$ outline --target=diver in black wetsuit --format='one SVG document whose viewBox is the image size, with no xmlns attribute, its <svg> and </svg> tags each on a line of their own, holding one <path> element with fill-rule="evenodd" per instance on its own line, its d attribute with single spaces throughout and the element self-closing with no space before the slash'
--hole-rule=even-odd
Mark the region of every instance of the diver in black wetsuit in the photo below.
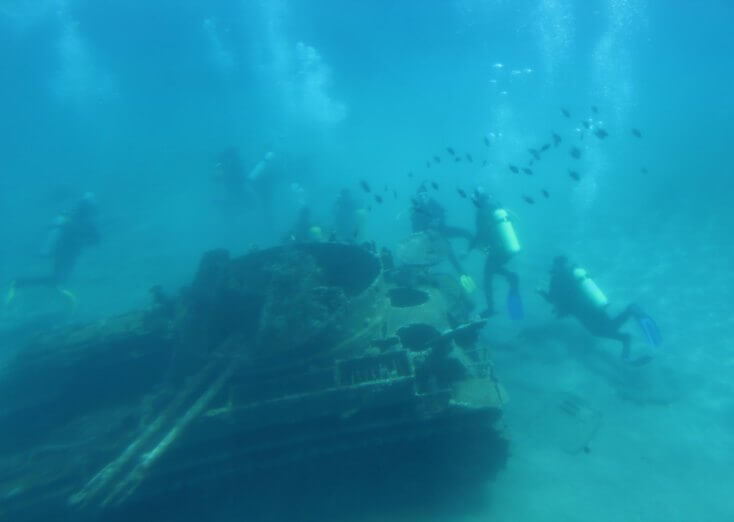
<svg viewBox="0 0 734 522">
<path fill-rule="evenodd" d="M 513 319 L 521 319 L 523 315 L 522 303 L 519 294 L 519 279 L 517 274 L 509 270 L 505 266 L 509 261 L 520 249 L 519 242 L 509 221 L 507 212 L 492 201 L 484 191 L 477 189 L 471 197 L 476 208 L 476 231 L 471 243 L 471 249 L 477 248 L 487 252 L 484 265 L 483 286 L 487 308 L 481 315 L 486 318 L 495 314 L 493 289 L 493 279 L 496 274 L 505 278 L 509 288 L 507 304 L 510 315 Z"/>
<path fill-rule="evenodd" d="M 227 202 L 234 205 L 244 203 L 245 197 L 245 186 L 246 176 L 241 158 L 237 147 L 232 146 L 223 150 L 217 157 L 215 180 L 222 186 L 224 193 Z"/>
<path fill-rule="evenodd" d="M 51 227 L 51 235 L 43 253 L 52 259 L 52 269 L 50 275 L 17 278 L 12 283 L 6 299 L 7 305 L 13 299 L 16 289 L 33 286 L 48 286 L 56 289 L 69 296 L 69 292 L 60 287 L 67 281 L 79 256 L 85 248 L 98 244 L 100 237 L 95 221 L 98 210 L 96 199 L 92 193 L 86 193 L 79 201 L 72 210 L 56 217 Z"/>
<path fill-rule="evenodd" d="M 650 362 L 651 356 L 643 356 L 635 360 L 630 360 L 631 335 L 619 330 L 630 318 L 637 319 L 650 345 L 657 346 L 661 343 L 661 337 L 655 322 L 637 306 L 633 304 L 628 305 L 622 312 L 611 318 L 606 309 L 608 302 L 605 296 L 583 269 L 569 264 L 566 257 L 559 256 L 555 258 L 550 272 L 551 276 L 548 291 L 539 290 L 539 294 L 555 307 L 556 318 L 572 315 L 594 336 L 619 341 L 622 345 L 621 357 L 627 362 L 638 365 Z"/>
<path fill-rule="evenodd" d="M 351 193 L 348 189 L 342 189 L 334 204 L 333 211 L 333 217 L 334 221 L 332 233 L 334 240 L 338 241 L 351 243 L 358 241 L 361 232 L 363 219 L 359 214 L 364 212 L 360 207 L 359 202 L 355 200 Z"/>
<path fill-rule="evenodd" d="M 425 189 L 421 189 L 412 200 L 411 211 L 411 227 L 413 232 L 423 232 L 439 240 L 445 244 L 448 260 L 458 273 L 462 275 L 465 273 L 456 256 L 450 241 L 453 238 L 463 238 L 470 242 L 474 238 L 470 231 L 462 228 L 446 225 L 445 209 L 434 199 L 429 197 Z"/>
</svg>

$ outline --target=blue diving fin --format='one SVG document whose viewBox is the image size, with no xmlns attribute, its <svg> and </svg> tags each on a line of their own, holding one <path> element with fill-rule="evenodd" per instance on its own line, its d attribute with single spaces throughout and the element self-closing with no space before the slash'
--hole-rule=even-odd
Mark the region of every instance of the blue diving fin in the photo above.
<svg viewBox="0 0 734 522">
<path fill-rule="evenodd" d="M 507 300 L 507 307 L 509 315 L 512 320 L 522 320 L 524 317 L 524 309 L 520 294 L 512 290 L 508 295 Z"/>
<path fill-rule="evenodd" d="M 644 334 L 651 348 L 656 348 L 662 344 L 662 337 L 659 328 L 653 319 L 639 308 L 635 307 L 633 314 Z"/>
</svg>

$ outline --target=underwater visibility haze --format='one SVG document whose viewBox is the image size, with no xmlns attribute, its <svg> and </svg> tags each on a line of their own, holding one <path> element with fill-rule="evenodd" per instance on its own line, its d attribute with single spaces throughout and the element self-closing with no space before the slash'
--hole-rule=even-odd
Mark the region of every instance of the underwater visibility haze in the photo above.
<svg viewBox="0 0 734 522">
<path fill-rule="evenodd" d="M 729 161 L 734 113 L 733 2 L 635 0 L 255 0 L 181 1 L 14 0 L 0 2 L 0 412 L 0 514 L 19 520 L 323 520 L 726 521 L 734 510 L 730 496 L 734 448 L 733 177 Z"/>
</svg>

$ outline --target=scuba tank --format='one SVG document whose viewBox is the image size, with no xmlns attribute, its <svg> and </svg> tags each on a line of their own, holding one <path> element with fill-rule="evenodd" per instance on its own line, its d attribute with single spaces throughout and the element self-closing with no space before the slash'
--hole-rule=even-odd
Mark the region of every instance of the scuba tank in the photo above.
<svg viewBox="0 0 734 522">
<path fill-rule="evenodd" d="M 585 269 L 577 267 L 573 269 L 573 275 L 578 284 L 582 294 L 594 307 L 603 308 L 608 304 L 608 300 L 606 296 L 596 284 L 588 275 Z"/>
<path fill-rule="evenodd" d="M 268 163 L 272 160 L 274 156 L 274 152 L 267 152 L 265 156 L 262 160 L 258 162 L 248 175 L 248 178 L 250 181 L 254 181 L 261 177 L 263 173 L 268 165 Z"/>
<path fill-rule="evenodd" d="M 517 254 L 521 249 L 518 239 L 513 226 L 509 220 L 508 213 L 505 209 L 500 208 L 493 211 L 493 216 L 496 226 L 496 231 L 499 237 L 502 247 L 507 254 Z"/>
</svg>

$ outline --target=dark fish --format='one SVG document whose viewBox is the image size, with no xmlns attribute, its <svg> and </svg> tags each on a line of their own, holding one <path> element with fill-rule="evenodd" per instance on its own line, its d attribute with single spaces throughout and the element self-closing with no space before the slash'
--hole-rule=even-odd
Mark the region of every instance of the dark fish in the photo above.
<svg viewBox="0 0 734 522">
<path fill-rule="evenodd" d="M 572 117 L 571 116 L 570 112 L 566 109 L 565 108 L 561 108 L 561 111 L 564 117 L 568 118 Z"/>
<path fill-rule="evenodd" d="M 533 165 L 535 161 L 534 159 L 533 159 L 529 161 L 527 165 L 529 167 Z"/>
<path fill-rule="evenodd" d="M 431 167 L 430 161 L 426 161 L 426 167 L 429 168 Z"/>
<path fill-rule="evenodd" d="M 451 147 L 447 147 L 446 150 L 451 156 L 455 156 L 455 150 Z"/>
<path fill-rule="evenodd" d="M 409 171 L 408 173 L 408 177 L 411 178 L 413 178 L 414 175 L 412 171 Z"/>
<path fill-rule="evenodd" d="M 397 201 L 398 197 L 397 191 L 393 190 L 394 199 L 396 199 Z"/>
<path fill-rule="evenodd" d="M 594 134 L 597 138 L 602 139 L 602 140 L 608 136 L 608 132 L 601 128 L 597 128 Z"/>
<path fill-rule="evenodd" d="M 457 163 L 462 161 L 463 160 L 459 157 L 455 157 L 455 162 L 457 162 Z"/>
<path fill-rule="evenodd" d="M 642 138 L 642 136 L 641 131 L 636 128 L 634 128 L 630 130 L 634 136 L 638 138 Z"/>
<path fill-rule="evenodd" d="M 441 162 L 441 158 L 439 156 L 435 155 L 434 154 L 433 158 L 435 162 L 435 163 L 439 163 Z"/>
<path fill-rule="evenodd" d="M 545 189 L 542 189 L 541 192 L 543 196 L 544 196 L 547 200 L 550 196 L 549 192 Z"/>
<path fill-rule="evenodd" d="M 387 192 L 388 191 L 388 187 L 386 184 L 384 187 L 384 192 Z"/>
<path fill-rule="evenodd" d="M 583 124 L 584 128 L 588 130 L 589 129 L 591 124 L 590 123 L 588 120 L 584 120 L 583 122 L 582 120 L 582 126 Z"/>
<path fill-rule="evenodd" d="M 434 181 L 430 183 L 432 184 L 431 185 L 434 190 L 438 190 L 439 189 L 439 185 Z"/>
<path fill-rule="evenodd" d="M 647 174 L 648 173 L 648 169 L 647 168 L 643 166 L 642 168 L 641 166 L 640 172 L 644 174 Z"/>
<path fill-rule="evenodd" d="M 578 172 L 573 170 L 570 170 L 568 171 L 569 175 L 573 180 L 578 181 L 580 180 L 580 175 Z"/>
<path fill-rule="evenodd" d="M 375 201 L 379 204 L 381 204 L 383 203 L 383 199 L 381 195 L 375 194 L 374 197 Z"/>
<path fill-rule="evenodd" d="M 517 174 L 519 171 L 518 167 L 517 167 L 514 165 L 510 164 L 509 167 L 509 168 L 513 173 Z"/>
<path fill-rule="evenodd" d="M 466 193 L 463 189 L 459 188 L 457 188 L 457 191 L 460 197 L 465 199 L 467 198 L 467 194 Z"/>
<path fill-rule="evenodd" d="M 371 192 L 371 189 L 369 185 L 365 180 L 361 180 L 360 183 L 361 188 L 366 192 L 369 193 Z"/>
<path fill-rule="evenodd" d="M 466 159 L 471 163 L 473 163 L 473 158 L 471 154 L 470 153 L 466 153 Z"/>
<path fill-rule="evenodd" d="M 543 152 L 547 151 L 550 147 L 550 144 L 546 143 L 541 147 L 540 151 Z"/>
<path fill-rule="evenodd" d="M 594 114 L 598 114 L 598 107 L 594 105 L 593 106 L 592 104 L 591 109 Z"/>
<path fill-rule="evenodd" d="M 581 156 L 581 151 L 577 146 L 576 148 L 575 146 L 571 148 L 569 152 L 571 156 L 575 159 L 579 159 Z"/>
<path fill-rule="evenodd" d="M 486 135 L 484 138 L 484 144 L 488 147 L 490 146 L 490 142 L 488 137 Z"/>
<path fill-rule="evenodd" d="M 483 160 L 482 165 L 482 167 L 484 167 L 488 164 L 488 160 L 484 159 L 486 160 Z"/>
<path fill-rule="evenodd" d="M 523 195 L 523 200 L 529 204 L 535 204 L 535 200 L 531 197 L 526 195 Z"/>
<path fill-rule="evenodd" d="M 534 158 L 536 160 L 540 160 L 540 155 L 537 149 L 531 148 L 529 148 L 528 151 Z"/>
<path fill-rule="evenodd" d="M 552 135 L 552 136 L 554 147 L 558 147 L 559 143 L 563 140 L 562 139 L 557 133 L 553 132 Z"/>
<path fill-rule="evenodd" d="M 533 171 L 529 168 L 523 168 L 522 171 L 527 175 L 533 175 Z"/>
</svg>

